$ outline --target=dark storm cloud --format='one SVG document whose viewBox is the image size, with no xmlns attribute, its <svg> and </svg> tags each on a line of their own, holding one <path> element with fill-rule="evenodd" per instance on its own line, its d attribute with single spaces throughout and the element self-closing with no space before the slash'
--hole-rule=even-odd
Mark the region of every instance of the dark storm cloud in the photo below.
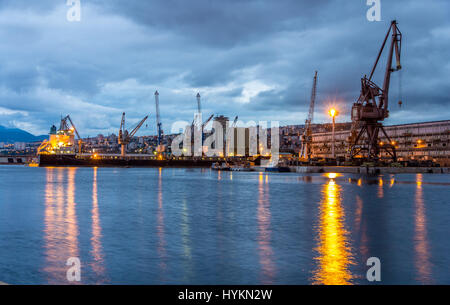
<svg viewBox="0 0 450 305">
<path fill-rule="evenodd" d="M 321 12 L 330 1 L 321 0 L 315 1 L 286 0 L 276 1 L 267 1 L 251 0 L 247 1 L 237 0 L 218 1 L 214 0 L 193 0 L 188 2 L 183 0 L 167 0 L 145 1 L 133 0 L 127 1 L 127 5 L 123 5 L 123 1 L 117 0 L 95 2 L 116 14 L 123 14 L 140 23 L 163 30 L 170 30 L 188 36 L 200 44 L 204 44 L 218 48 L 228 48 L 242 43 L 247 44 L 251 41 L 259 39 L 269 33 L 276 31 L 289 30 L 288 21 L 299 16 L 307 20 L 311 20 Z"/>
<path fill-rule="evenodd" d="M 369 73 L 390 21 L 396 18 L 404 35 L 402 54 L 402 72 L 393 73 L 390 96 L 391 108 L 390 124 L 414 121 L 448 119 L 450 94 L 448 52 L 450 48 L 450 24 L 447 16 L 450 6 L 446 1 L 382 1 L 382 22 L 370 22 L 366 20 L 367 1 L 212 1 L 187 1 L 175 0 L 155 1 L 81 0 L 82 13 L 81 22 L 68 22 L 66 1 L 0 1 L 0 58 L 0 124 L 21 126 L 35 133 L 43 132 L 63 114 L 71 113 L 83 135 L 116 132 L 121 112 L 126 111 L 130 125 L 148 113 L 154 113 L 153 93 L 157 88 L 160 92 L 162 118 L 166 131 L 175 120 L 191 121 L 196 104 L 195 95 L 200 90 L 205 117 L 211 113 L 222 113 L 230 117 L 237 115 L 243 120 L 280 120 L 282 124 L 301 124 L 306 116 L 314 71 L 319 70 L 316 121 L 329 120 L 324 113 L 329 105 L 336 105 L 342 110 L 338 121 L 348 121 L 350 104 L 359 96 L 360 78 Z M 385 60 L 383 55 L 374 79 L 381 87 Z M 148 133 L 154 132 L 154 116 L 150 115 Z M 400 109 L 396 103 L 401 97 L 404 106 Z M 402 93 L 398 92 L 400 76 Z"/>
</svg>

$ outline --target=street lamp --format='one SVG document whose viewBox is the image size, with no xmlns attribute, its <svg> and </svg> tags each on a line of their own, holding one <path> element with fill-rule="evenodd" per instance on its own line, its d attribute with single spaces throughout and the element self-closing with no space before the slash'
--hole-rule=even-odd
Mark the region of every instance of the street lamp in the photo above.
<svg viewBox="0 0 450 305">
<path fill-rule="evenodd" d="M 339 113 L 336 109 L 332 108 L 329 110 L 329 114 L 332 118 L 332 158 L 335 158 L 335 118 Z"/>
</svg>

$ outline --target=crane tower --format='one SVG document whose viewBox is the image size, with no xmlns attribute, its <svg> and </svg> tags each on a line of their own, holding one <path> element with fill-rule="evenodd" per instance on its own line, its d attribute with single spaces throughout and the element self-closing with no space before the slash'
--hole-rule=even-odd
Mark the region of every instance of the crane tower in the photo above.
<svg viewBox="0 0 450 305">
<path fill-rule="evenodd" d="M 302 161 L 309 161 L 311 157 L 312 152 L 311 148 L 312 140 L 312 130 L 311 125 L 313 121 L 314 109 L 316 96 L 317 84 L 317 70 L 315 73 L 313 80 L 313 84 L 311 94 L 310 105 L 307 119 L 305 121 L 305 127 L 304 132 L 301 138 L 301 142 L 300 159 Z"/>
<path fill-rule="evenodd" d="M 353 158 L 359 156 L 370 161 L 378 161 L 382 149 L 396 162 L 396 152 L 394 144 L 386 133 L 381 122 L 389 116 L 388 105 L 388 97 L 391 73 L 401 69 L 400 59 L 402 35 L 397 26 L 397 22 L 394 19 L 391 23 L 375 62 L 373 66 L 369 78 L 365 75 L 361 80 L 361 91 L 360 96 L 357 101 L 353 104 L 351 113 L 352 123 L 352 128 L 351 135 L 349 139 L 350 149 L 350 157 Z M 383 88 L 378 87 L 372 80 L 373 75 L 384 48 L 391 32 L 391 41 L 386 65 Z M 380 130 L 387 139 L 387 143 L 383 143 L 379 141 L 379 136 Z M 396 68 L 392 67 L 393 56 L 395 52 Z M 356 129 L 361 126 L 359 132 Z"/>
<path fill-rule="evenodd" d="M 159 102 L 159 95 L 158 91 L 155 91 L 154 95 L 155 97 L 156 116 L 157 130 L 157 139 L 158 151 L 161 151 L 162 139 L 162 132 L 163 134 L 162 128 L 162 124 L 160 119 Z"/>
<path fill-rule="evenodd" d="M 140 128 L 148 117 L 148 116 L 144 117 L 131 132 L 127 132 L 129 131 L 125 129 L 125 112 L 123 112 L 119 131 L 118 140 L 118 144 L 121 145 L 121 156 L 125 157 L 126 153 L 126 148 L 127 144 L 129 144 L 132 138 Z"/>
</svg>

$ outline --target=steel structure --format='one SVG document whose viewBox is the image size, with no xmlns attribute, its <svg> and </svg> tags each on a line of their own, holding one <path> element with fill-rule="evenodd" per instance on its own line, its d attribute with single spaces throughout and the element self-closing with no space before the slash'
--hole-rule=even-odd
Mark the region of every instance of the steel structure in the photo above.
<svg viewBox="0 0 450 305">
<path fill-rule="evenodd" d="M 400 59 L 402 35 L 397 26 L 397 22 L 394 19 L 391 23 L 368 79 L 366 75 L 361 80 L 361 91 L 360 96 L 357 101 L 353 104 L 351 113 L 352 123 L 352 132 L 349 139 L 350 147 L 350 157 L 354 158 L 358 156 L 366 159 L 369 161 L 378 161 L 381 150 L 385 150 L 395 162 L 396 160 L 396 152 L 395 147 L 386 133 L 381 122 L 389 116 L 388 105 L 388 97 L 391 73 L 401 69 Z M 384 77 L 383 88 L 378 87 L 372 80 L 373 75 L 388 39 L 391 32 L 391 40 Z M 379 142 L 379 134 L 380 130 L 387 139 L 387 143 Z M 392 69 L 393 56 L 395 52 L 396 67 Z"/>
<path fill-rule="evenodd" d="M 82 149 L 83 142 L 74 124 L 69 115 L 66 115 L 63 119 L 61 117 L 60 126 L 57 132 L 53 135 L 51 134 L 49 140 L 44 140 L 38 148 L 38 154 L 45 153 L 49 151 L 57 151 L 61 149 L 61 146 L 68 147 L 73 146 L 73 136 L 76 135 L 78 142 L 78 152 L 81 153 Z"/>
<path fill-rule="evenodd" d="M 148 117 L 148 116 L 144 117 L 131 132 L 127 132 L 129 131 L 125 129 L 125 112 L 123 112 L 119 131 L 118 140 L 118 144 L 121 145 L 121 156 L 125 156 L 126 154 L 126 145 L 130 143 L 131 139 L 136 133 L 140 128 Z"/>
<path fill-rule="evenodd" d="M 201 103 L 200 99 L 201 97 L 199 93 L 198 92 L 196 98 L 197 98 L 198 114 L 201 114 Z"/>
<path fill-rule="evenodd" d="M 305 161 L 309 161 L 311 157 L 312 151 L 311 147 L 312 139 L 312 130 L 311 126 L 313 119 L 315 103 L 317 87 L 317 71 L 315 71 L 311 93 L 310 105 L 307 119 L 305 121 L 305 128 L 301 140 L 300 160 Z"/>
<path fill-rule="evenodd" d="M 78 148 L 80 154 L 82 151 L 82 146 L 83 144 L 82 139 L 79 134 L 73 122 L 70 117 L 70 115 L 68 115 L 62 119 L 60 125 L 60 131 L 67 130 L 73 130 L 78 140 Z M 70 122 L 70 127 L 69 125 Z"/>
<path fill-rule="evenodd" d="M 159 100 L 159 95 L 158 91 L 155 91 L 154 95 L 155 97 L 156 116 L 157 130 L 157 144 L 159 149 L 162 144 L 162 132 L 163 134 L 162 128 L 162 124 L 160 119 Z"/>
</svg>

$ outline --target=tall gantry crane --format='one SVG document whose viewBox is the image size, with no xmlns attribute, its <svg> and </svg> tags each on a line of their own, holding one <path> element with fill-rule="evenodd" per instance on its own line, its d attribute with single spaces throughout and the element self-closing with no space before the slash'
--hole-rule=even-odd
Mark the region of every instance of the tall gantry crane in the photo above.
<svg viewBox="0 0 450 305">
<path fill-rule="evenodd" d="M 210 122 L 214 115 L 213 113 L 205 122 L 198 121 L 198 122 L 196 125 L 195 118 L 192 122 L 191 127 L 191 133 L 193 136 L 194 132 L 194 128 L 198 128 L 200 129 L 201 137 L 201 146 L 203 146 L 204 138 L 204 129 L 206 125 Z M 201 119 L 201 97 L 199 93 L 198 92 L 196 96 L 197 102 L 197 109 L 198 113 L 197 114 L 199 119 Z M 192 141 L 194 141 L 194 138 L 192 138 Z M 193 145 L 193 142 L 190 144 Z M 203 155 L 203 150 L 202 153 Z"/>
<path fill-rule="evenodd" d="M 369 161 L 378 161 L 381 149 L 386 151 L 395 162 L 396 160 L 396 153 L 395 146 L 385 131 L 381 122 L 389 116 L 388 105 L 388 97 L 391 73 L 401 69 L 400 59 L 402 35 L 397 26 L 397 22 L 394 19 L 391 23 L 375 62 L 373 66 L 369 77 L 365 76 L 361 80 L 361 91 L 360 96 L 357 101 L 353 104 L 351 113 L 352 123 L 352 132 L 349 140 L 350 148 L 350 157 L 353 158 L 359 155 Z M 372 80 L 373 75 L 384 48 L 391 32 L 391 42 L 388 55 L 384 79 L 383 88 L 379 88 Z M 381 131 L 387 139 L 387 143 L 383 143 L 379 141 L 379 132 Z M 396 68 L 392 67 L 394 51 L 396 60 Z M 356 129 L 361 125 L 359 132 Z"/>
<path fill-rule="evenodd" d="M 201 103 L 200 99 L 201 97 L 199 93 L 197 93 L 196 98 L 197 98 L 198 114 L 201 114 Z"/>
<path fill-rule="evenodd" d="M 301 137 L 301 144 L 300 157 L 299 155 L 301 161 L 309 161 L 311 157 L 312 151 L 311 147 L 312 145 L 312 127 L 311 127 L 313 120 L 315 101 L 316 97 L 317 83 L 317 70 L 315 73 L 313 80 L 313 84 L 311 94 L 310 105 L 307 119 L 305 121 L 305 128 L 302 136 Z"/>
<path fill-rule="evenodd" d="M 159 95 L 158 91 L 155 91 L 154 95 L 155 97 L 156 116 L 157 130 L 157 151 L 160 152 L 163 150 L 162 147 L 162 132 L 163 134 L 162 128 L 162 124 L 160 119 L 159 100 Z"/>
<path fill-rule="evenodd" d="M 129 131 L 125 129 L 125 112 L 123 112 L 119 131 L 118 140 L 118 144 L 121 145 L 121 156 L 125 156 L 126 154 L 126 148 L 127 144 L 129 144 L 132 138 L 140 128 L 148 117 L 148 115 L 141 120 L 134 129 L 130 132 L 127 132 Z"/>
</svg>

